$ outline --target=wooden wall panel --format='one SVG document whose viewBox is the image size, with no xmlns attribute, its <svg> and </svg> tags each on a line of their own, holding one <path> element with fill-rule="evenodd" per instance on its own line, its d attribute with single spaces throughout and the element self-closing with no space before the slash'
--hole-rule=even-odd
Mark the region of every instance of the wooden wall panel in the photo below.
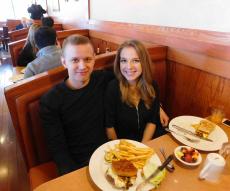
<svg viewBox="0 0 230 191">
<path fill-rule="evenodd" d="M 69 30 L 57 31 L 57 38 L 60 45 L 62 45 L 63 42 L 65 38 L 69 36 L 74 34 L 78 34 L 80 35 L 87 36 L 88 38 L 89 34 L 89 31 L 87 30 L 81 29 L 83 30 L 79 29 L 71 29 L 73 30 Z"/>
<path fill-rule="evenodd" d="M 134 36 L 131 36 L 127 37 L 123 35 L 114 34 L 103 32 L 91 30 L 89 30 L 89 34 L 91 38 L 102 39 L 105 41 L 110 42 L 116 44 L 120 44 L 127 40 L 132 39 L 139 39 Z M 147 41 L 142 41 L 145 45 L 148 49 L 148 47 L 152 47 L 153 45 L 153 43 L 145 42 Z"/>
<path fill-rule="evenodd" d="M 167 66 L 166 94 L 166 99 L 167 111 L 171 117 L 182 115 L 191 115 L 200 116 L 204 117 L 210 115 L 211 109 L 214 107 L 221 108 L 225 112 L 226 116 L 230 117 L 230 80 L 219 76 L 208 73 L 204 71 L 187 66 L 183 64 L 175 63 L 177 62 L 168 61 Z"/>
<path fill-rule="evenodd" d="M 167 92 L 166 89 L 166 61 L 164 60 L 157 60 L 152 62 L 154 63 L 151 66 L 153 79 L 156 80 L 159 87 L 160 95 L 160 100 L 164 108 L 165 106 L 166 108 L 166 98 L 165 100 Z"/>
<path fill-rule="evenodd" d="M 182 49 L 203 54 L 223 59 L 230 61 L 230 33 L 217 32 L 200 30 L 169 27 L 149 25 L 126 23 L 104 21 L 90 20 L 88 27 L 90 30 L 110 33 L 116 35 L 124 36 L 130 38 L 134 38 L 142 40 L 148 42 L 163 45 L 174 48 Z"/>
<path fill-rule="evenodd" d="M 113 51 L 117 50 L 117 49 L 119 45 L 119 44 L 111 42 L 112 41 L 105 41 L 107 40 L 91 37 L 90 38 L 90 39 L 92 43 L 96 54 L 101 54 L 106 52 L 107 51 Z"/>
<path fill-rule="evenodd" d="M 170 60 L 176 62 L 181 63 L 188 66 L 199 69 L 206 72 L 210 73 L 214 75 L 222 76 L 222 77 L 230 79 L 230 61 L 227 61 L 223 59 L 216 58 L 202 54 L 192 52 L 183 50 L 182 49 L 168 48 L 168 57 L 167 55 L 168 60 Z"/>
</svg>

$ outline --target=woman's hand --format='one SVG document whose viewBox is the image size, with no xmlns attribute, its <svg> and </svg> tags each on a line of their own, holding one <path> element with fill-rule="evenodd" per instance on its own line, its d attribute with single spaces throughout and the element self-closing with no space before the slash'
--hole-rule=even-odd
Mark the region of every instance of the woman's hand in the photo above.
<svg viewBox="0 0 230 191">
<path fill-rule="evenodd" d="M 162 108 L 160 106 L 160 119 L 162 126 L 166 127 L 168 125 L 169 119 L 169 118 Z"/>
<path fill-rule="evenodd" d="M 142 139 L 142 143 L 145 143 L 151 140 L 156 128 L 156 125 L 152 123 L 147 123 L 146 125 Z"/>
<path fill-rule="evenodd" d="M 108 128 L 106 128 L 106 130 L 107 136 L 109 140 L 116 140 L 117 139 L 117 135 L 115 129 L 112 127 Z"/>
</svg>

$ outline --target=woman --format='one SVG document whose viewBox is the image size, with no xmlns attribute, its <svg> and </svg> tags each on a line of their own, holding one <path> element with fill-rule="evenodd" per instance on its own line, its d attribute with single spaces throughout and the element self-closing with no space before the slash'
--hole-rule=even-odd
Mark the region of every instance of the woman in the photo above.
<svg viewBox="0 0 230 191">
<path fill-rule="evenodd" d="M 135 40 L 131 40 L 125 42 L 119 47 L 114 64 L 114 72 L 117 78 L 109 83 L 105 97 L 105 107 L 106 111 L 105 116 L 106 130 L 109 139 L 125 138 L 145 142 L 150 140 L 154 134 L 159 113 L 160 104 L 158 99 L 157 84 L 153 81 L 150 67 L 151 61 L 149 54 L 143 44 Z"/>
<path fill-rule="evenodd" d="M 42 6 L 35 3 L 36 4 L 32 4 L 27 10 L 29 14 L 30 12 L 30 18 L 34 20 L 40 20 L 46 12 L 47 11 L 43 9 Z"/>
<path fill-rule="evenodd" d="M 18 66 L 25 66 L 36 58 L 37 49 L 35 45 L 35 39 L 34 41 L 35 32 L 38 30 L 39 26 L 39 25 L 34 24 L 32 25 L 31 25 L 29 30 L 26 42 L 22 50 L 19 55 L 17 63 Z"/>
</svg>

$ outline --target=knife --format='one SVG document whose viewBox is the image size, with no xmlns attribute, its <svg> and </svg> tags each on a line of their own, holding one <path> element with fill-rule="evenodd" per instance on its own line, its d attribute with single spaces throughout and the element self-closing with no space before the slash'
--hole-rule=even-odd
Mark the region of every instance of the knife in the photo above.
<svg viewBox="0 0 230 191">
<path fill-rule="evenodd" d="M 149 180 L 153 178 L 168 165 L 174 157 L 173 158 L 173 154 L 169 155 L 167 159 L 164 161 L 162 165 L 157 167 L 157 168 L 148 178 L 143 181 L 145 182 L 143 182 L 136 187 L 136 191 L 141 191 L 141 190 L 145 185 L 145 184 L 149 182 Z"/>
<path fill-rule="evenodd" d="M 186 129 L 179 126 L 173 124 L 172 127 L 173 127 L 180 131 L 188 134 L 201 139 L 206 141 L 213 142 L 213 140 L 211 140 L 211 139 L 199 136 L 196 134 Z"/>
</svg>

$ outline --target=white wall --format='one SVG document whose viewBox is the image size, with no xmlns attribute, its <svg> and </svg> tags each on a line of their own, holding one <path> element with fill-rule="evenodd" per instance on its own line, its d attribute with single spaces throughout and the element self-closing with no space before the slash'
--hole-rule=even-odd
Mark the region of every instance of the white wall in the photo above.
<svg viewBox="0 0 230 191">
<path fill-rule="evenodd" d="M 49 15 L 54 16 L 57 20 L 59 22 L 63 23 L 65 28 L 69 28 L 68 29 L 72 28 L 76 28 L 80 25 L 86 25 L 86 21 L 88 20 L 88 1 L 86 0 L 77 0 L 79 1 L 71 0 L 66 1 L 64 0 L 59 0 L 60 10 L 58 11 L 56 10 L 55 12 L 53 9 L 54 7 L 58 7 L 56 3 L 56 6 L 54 6 L 55 1 L 57 3 L 57 0 L 48 0 L 48 11 Z M 83 28 L 87 28 L 87 26 L 82 26 Z"/>
<path fill-rule="evenodd" d="M 214 31 L 226 32 L 230 32 L 230 0 L 90 0 L 90 19 L 109 21 L 126 22 L 131 23 L 146 24 L 162 26 L 167 26 L 183 28 L 200 29 Z"/>
<path fill-rule="evenodd" d="M 22 19 L 20 18 L 25 17 L 29 18 L 29 13 L 27 12 L 27 8 L 33 3 L 29 0 L 6 0 L 0 0 L 0 20 L 3 21 L 7 20 L 8 19 Z"/>
</svg>

